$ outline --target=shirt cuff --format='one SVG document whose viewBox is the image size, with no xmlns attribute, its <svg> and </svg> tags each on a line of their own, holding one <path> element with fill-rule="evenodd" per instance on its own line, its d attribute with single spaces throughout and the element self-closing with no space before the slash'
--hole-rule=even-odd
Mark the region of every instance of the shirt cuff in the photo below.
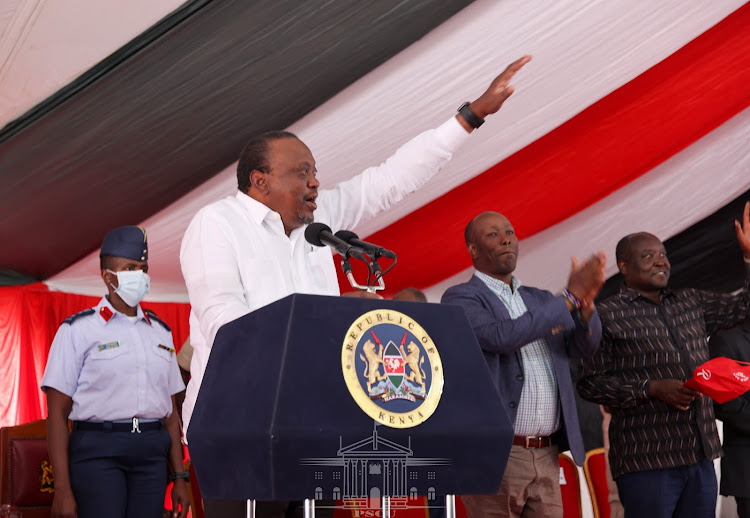
<svg viewBox="0 0 750 518">
<path fill-rule="evenodd" d="M 637 382 L 634 387 L 634 392 L 638 399 L 650 399 L 649 392 L 649 386 L 650 380 L 643 380 Z"/>
<path fill-rule="evenodd" d="M 454 115 L 447 121 L 435 129 L 435 135 L 440 145 L 452 153 L 456 151 L 470 138 L 470 134 L 466 130 L 458 121 Z"/>
</svg>

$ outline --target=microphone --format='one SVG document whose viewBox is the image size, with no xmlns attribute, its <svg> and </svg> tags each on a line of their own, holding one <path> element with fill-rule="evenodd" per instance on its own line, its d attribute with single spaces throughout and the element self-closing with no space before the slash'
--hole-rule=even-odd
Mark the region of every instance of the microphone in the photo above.
<svg viewBox="0 0 750 518">
<path fill-rule="evenodd" d="M 353 232 L 345 230 L 341 230 L 335 233 L 335 237 L 336 237 L 352 246 L 355 246 L 363 250 L 366 254 L 370 255 L 374 258 L 383 257 L 391 259 L 396 259 L 396 254 L 392 251 L 374 244 L 360 240 L 358 235 Z"/>
<path fill-rule="evenodd" d="M 322 223 L 317 222 L 309 225 L 305 230 L 305 238 L 308 243 L 320 247 L 328 245 L 341 254 L 344 259 L 352 257 L 368 262 L 368 260 L 363 253 L 359 249 L 334 235 L 329 227 Z"/>
</svg>

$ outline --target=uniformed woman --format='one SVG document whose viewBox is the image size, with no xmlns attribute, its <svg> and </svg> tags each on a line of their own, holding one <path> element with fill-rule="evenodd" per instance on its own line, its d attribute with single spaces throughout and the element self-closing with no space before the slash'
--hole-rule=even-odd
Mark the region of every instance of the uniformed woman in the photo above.
<svg viewBox="0 0 750 518">
<path fill-rule="evenodd" d="M 119 227 L 106 235 L 101 248 L 101 275 L 109 293 L 96 306 L 70 317 L 60 326 L 52 344 L 41 386 L 47 395 L 48 411 L 47 427 L 49 452 L 54 474 L 55 494 L 52 509 L 52 517 L 92 517 L 162 518 L 168 466 L 175 482 L 172 494 L 175 517 L 184 518 L 188 509 L 187 473 L 182 470 L 183 463 L 179 421 L 175 410 L 174 395 L 184 389 L 176 359 L 170 328 L 150 311 L 143 311 L 139 304 L 149 289 L 146 230 L 135 226 Z M 72 433 L 68 428 L 69 418 L 72 422 Z"/>
</svg>

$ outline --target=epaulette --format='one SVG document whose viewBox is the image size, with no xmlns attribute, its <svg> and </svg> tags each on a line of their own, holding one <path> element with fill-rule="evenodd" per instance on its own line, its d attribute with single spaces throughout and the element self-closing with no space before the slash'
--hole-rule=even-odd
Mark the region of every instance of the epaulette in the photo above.
<svg viewBox="0 0 750 518">
<path fill-rule="evenodd" d="M 145 309 L 144 312 L 146 314 L 148 318 L 156 321 L 160 323 L 167 331 L 171 332 L 171 328 L 151 310 Z"/>
<path fill-rule="evenodd" d="M 63 324 L 71 324 L 77 319 L 81 317 L 90 315 L 95 313 L 95 310 L 93 308 L 89 308 L 78 313 L 72 315 L 66 318 L 63 322 Z"/>
</svg>

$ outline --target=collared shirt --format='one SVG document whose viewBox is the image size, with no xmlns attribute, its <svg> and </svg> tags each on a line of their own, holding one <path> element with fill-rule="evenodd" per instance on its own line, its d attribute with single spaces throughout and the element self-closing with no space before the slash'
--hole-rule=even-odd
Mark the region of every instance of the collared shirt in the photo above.
<svg viewBox="0 0 750 518">
<path fill-rule="evenodd" d="M 226 198 L 201 209 L 193 219 L 183 239 L 180 258 L 191 306 L 190 324 L 191 340 L 194 350 L 191 366 L 191 377 L 183 407 L 183 419 L 187 430 L 213 342 L 218 329 L 224 324 L 293 293 L 340 295 L 333 258 L 329 249 L 314 247 L 304 240 L 305 226 L 296 229 L 287 237 L 279 214 L 239 191 L 236 196 Z M 349 229 L 391 206 L 421 186 L 443 166 L 469 135 L 454 117 L 438 128 L 421 134 L 403 146 L 381 166 L 371 168 L 330 190 L 319 191 L 315 219 L 328 225 L 334 230 Z"/>
<path fill-rule="evenodd" d="M 523 386 L 518 406 L 514 429 L 515 435 L 526 436 L 549 436 L 560 428 L 560 408 L 557 381 L 548 344 L 545 339 L 539 338 L 520 348 L 524 378 Z M 527 312 L 527 308 L 518 289 L 521 285 L 520 279 L 512 277 L 512 286 L 476 270 L 475 274 L 503 303 L 514 321 Z"/>
<path fill-rule="evenodd" d="M 149 319 L 138 305 L 135 323 L 126 315 L 116 311 L 104 296 L 96 307 L 69 318 L 60 326 L 52 343 L 41 385 L 42 390 L 51 387 L 72 398 L 73 404 L 69 419 L 74 420 L 114 421 L 135 417 L 159 419 L 169 416 L 172 410 L 171 396 L 184 389 L 176 359 L 171 332 L 154 319 Z"/>
<path fill-rule="evenodd" d="M 750 315 L 750 265 L 744 289 L 739 295 L 720 294 L 694 289 L 662 290 L 660 304 L 656 304 L 623 284 L 618 294 L 603 301 L 598 308 L 603 327 L 602 343 L 594 358 L 580 361 L 578 388 L 582 397 L 610 408 L 613 414 L 609 430 L 611 470 L 614 477 L 626 473 L 691 465 L 705 458 L 712 459 L 721 456 L 721 446 L 716 427 L 712 400 L 707 397 L 697 397 L 686 411 L 680 411 L 648 395 L 649 380 L 676 379 L 684 381 L 691 378 L 695 368 L 709 359 L 707 336 L 721 329 L 739 324 Z"/>
</svg>

